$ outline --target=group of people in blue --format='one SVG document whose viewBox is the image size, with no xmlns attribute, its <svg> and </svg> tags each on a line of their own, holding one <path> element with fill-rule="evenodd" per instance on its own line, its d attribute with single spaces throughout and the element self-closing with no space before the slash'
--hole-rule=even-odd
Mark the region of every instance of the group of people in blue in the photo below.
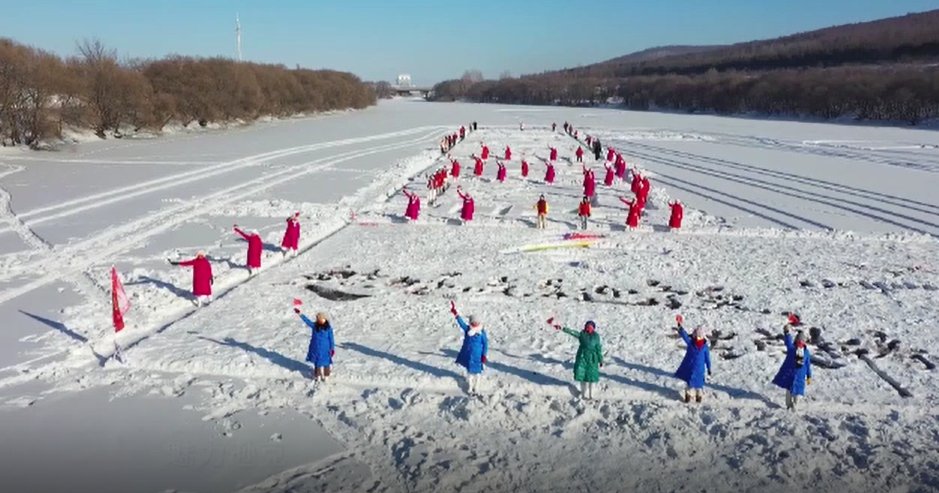
<svg viewBox="0 0 939 493">
<path fill-rule="evenodd" d="M 791 314 L 782 331 L 787 354 L 772 382 L 786 391 L 786 408 L 795 411 L 798 400 L 805 395 L 806 386 L 812 382 L 811 353 L 806 344 L 803 332 L 799 330 L 793 335 L 793 328 L 801 325 L 799 318 Z M 710 343 L 702 327 L 697 327 L 689 334 L 684 327 L 684 318 L 679 314 L 675 328 L 686 347 L 685 354 L 673 376 L 685 382 L 684 403 L 701 403 L 704 396 L 704 389 L 712 374 Z M 587 321 L 582 330 L 577 331 L 553 322 L 553 318 L 547 321 L 554 329 L 576 338 L 578 342 L 573 371 L 574 380 L 580 383 L 580 397 L 585 400 L 592 400 L 594 396 L 594 386 L 599 380 L 604 358 L 601 340 L 595 321 Z M 473 315 L 464 320 L 457 310 L 455 303 L 450 301 L 450 311 L 463 335 L 462 343 L 455 362 L 466 370 L 468 393 L 478 394 L 480 381 L 486 367 L 489 345 L 488 337 L 479 319 Z M 298 307 L 295 311 L 312 332 L 306 359 L 314 368 L 314 377 L 317 382 L 326 382 L 330 375 L 335 349 L 333 330 L 324 312 L 317 313 L 314 321 L 305 316 Z"/>
</svg>

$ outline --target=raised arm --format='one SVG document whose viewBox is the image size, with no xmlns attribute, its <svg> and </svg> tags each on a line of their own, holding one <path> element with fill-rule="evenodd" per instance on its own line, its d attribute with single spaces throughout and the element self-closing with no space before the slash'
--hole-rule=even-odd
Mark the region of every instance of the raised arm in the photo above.
<svg viewBox="0 0 939 493">
<path fill-rule="evenodd" d="M 575 338 L 579 338 L 581 336 L 578 332 L 566 327 L 562 327 L 564 328 L 561 328 L 561 331 Z"/>
<path fill-rule="evenodd" d="M 455 317 L 458 326 L 464 333 L 464 334 L 470 330 L 469 326 L 464 320 L 461 316 L 457 315 Z"/>
<path fill-rule="evenodd" d="M 315 322 L 310 319 L 305 315 L 301 313 L 299 315 L 301 319 L 310 329 L 314 329 L 315 327 Z"/>
<path fill-rule="evenodd" d="M 191 260 L 181 261 L 175 262 L 174 265 L 189 267 L 189 266 L 193 266 L 195 262 L 195 259 L 189 259 Z"/>
<path fill-rule="evenodd" d="M 244 232 L 236 225 L 233 229 L 235 233 L 236 233 L 246 240 L 250 237 Z"/>
<path fill-rule="evenodd" d="M 679 325 L 678 330 L 679 335 L 686 344 L 687 345 L 691 345 L 692 342 L 690 337 L 686 331 L 685 330 L 683 326 Z"/>
<path fill-rule="evenodd" d="M 791 332 L 791 327 L 788 323 L 784 327 L 784 339 L 785 345 L 788 351 L 794 350 L 794 343 L 793 338 Z"/>
<path fill-rule="evenodd" d="M 711 361 L 710 356 L 709 345 L 705 345 L 704 348 L 704 355 L 705 363 L 708 375 L 712 374 L 711 373 Z"/>
</svg>

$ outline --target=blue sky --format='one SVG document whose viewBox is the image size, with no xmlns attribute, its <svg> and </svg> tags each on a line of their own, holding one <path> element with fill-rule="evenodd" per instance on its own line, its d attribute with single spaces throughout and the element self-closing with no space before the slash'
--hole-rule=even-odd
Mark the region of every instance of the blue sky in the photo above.
<svg viewBox="0 0 939 493">
<path fill-rule="evenodd" d="M 244 56 L 249 60 L 352 71 L 366 80 L 391 80 L 399 73 L 410 73 L 416 83 L 428 84 L 460 76 L 466 69 L 479 68 L 489 78 L 508 70 L 515 75 L 593 63 L 653 46 L 672 44 L 716 44 L 766 38 L 837 24 L 867 20 L 939 8 L 939 0 L 650 0 L 646 1 L 612 0 L 457 0 L 435 1 L 405 0 L 282 0 L 278 1 L 218 0 L 68 0 L 0 0 L 0 35 L 64 55 L 74 55 L 76 40 L 97 37 L 126 57 L 159 57 L 169 54 L 235 57 L 234 18 L 236 11 L 242 16 Z"/>
</svg>

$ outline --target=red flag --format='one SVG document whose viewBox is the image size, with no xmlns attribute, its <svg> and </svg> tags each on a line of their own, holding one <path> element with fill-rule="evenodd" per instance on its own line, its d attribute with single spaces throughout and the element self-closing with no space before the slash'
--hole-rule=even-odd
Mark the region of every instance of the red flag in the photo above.
<svg viewBox="0 0 939 493">
<path fill-rule="evenodd" d="M 115 332 L 121 331 L 125 326 L 123 317 L 130 307 L 130 303 L 127 297 L 123 286 L 115 267 L 112 266 L 111 276 L 112 280 L 112 315 Z"/>
</svg>

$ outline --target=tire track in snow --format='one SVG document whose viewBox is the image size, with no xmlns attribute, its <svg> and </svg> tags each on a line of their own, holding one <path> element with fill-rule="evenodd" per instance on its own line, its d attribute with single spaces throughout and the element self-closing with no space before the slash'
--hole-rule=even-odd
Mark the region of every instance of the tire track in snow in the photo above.
<svg viewBox="0 0 939 493">
<path fill-rule="evenodd" d="M 733 168 L 742 171 L 796 182 L 833 192 L 849 195 L 868 200 L 878 200 L 898 207 L 902 207 L 926 214 L 939 215 L 939 205 L 931 204 L 879 192 L 867 190 L 821 179 L 809 178 L 793 173 L 785 172 L 708 156 L 645 144 L 631 143 L 630 147 L 639 147 L 647 150 L 677 157 L 702 161 L 719 166 Z M 932 212 L 918 207 L 932 208 Z"/>
<path fill-rule="evenodd" d="M 183 185 L 248 167 L 266 164 L 266 161 L 329 148 L 406 136 L 442 127 L 438 126 L 424 126 L 402 131 L 294 147 L 255 155 L 196 169 L 122 187 L 27 211 L 18 215 L 26 224 L 35 225 L 70 216 L 88 210 L 119 202 L 158 191 Z"/>
<path fill-rule="evenodd" d="M 22 363 L 0 368 L 0 372 L 13 370 L 20 374 L 0 380 L 0 389 L 22 384 L 44 376 L 58 376 L 62 372 L 85 367 L 88 363 L 87 358 L 57 360 L 38 368 L 29 368 L 29 363 L 76 353 L 75 348 L 68 348 Z M 334 164 L 381 152 L 412 146 L 436 135 L 436 130 L 426 135 L 410 141 L 347 153 L 340 157 L 334 156 L 303 164 L 325 163 L 299 172 L 289 173 L 279 172 L 278 175 L 287 174 L 286 178 L 280 178 L 274 183 L 265 183 L 251 193 L 288 181 L 304 174 L 330 168 Z M 135 327 L 133 331 L 124 331 L 124 336 L 131 334 L 131 339 L 121 341 L 125 350 L 133 347 L 152 336 L 161 333 L 198 312 L 198 308 L 188 307 L 171 312 L 160 320 L 150 323 L 148 327 Z M 116 353 L 116 347 L 107 346 L 108 341 L 104 341 L 106 345 L 95 348 L 90 343 L 78 349 L 83 353 L 88 348 L 100 366 Z M 305 253 L 340 232 L 353 223 L 345 220 L 341 226 L 318 236 L 302 249 L 300 253 Z M 240 286 L 252 281 L 255 277 L 250 277 L 233 283 L 220 283 L 218 299 L 226 296 Z M 295 257 L 272 263 L 271 268 L 291 262 Z M 216 204 L 214 209 L 236 199 L 229 199 Z M 372 188 L 382 188 L 373 184 L 361 190 L 372 191 Z M 368 201 L 369 197 L 362 196 L 359 200 Z M 0 294 L 0 303 L 5 301 L 4 295 Z M 125 244 L 125 248 L 133 248 L 132 244 Z M 191 217 L 186 215 L 183 220 L 187 220 Z M 82 273 L 87 276 L 87 271 Z"/>
<path fill-rule="evenodd" d="M 834 209 L 852 213 L 864 218 L 871 219 L 896 226 L 903 229 L 934 236 L 938 234 L 920 228 L 899 222 L 891 218 L 869 212 L 871 210 L 901 218 L 906 221 L 922 224 L 929 227 L 939 229 L 939 225 L 875 206 L 842 199 L 836 202 L 784 185 L 727 171 L 719 170 L 691 163 L 640 152 L 632 151 L 633 155 L 671 167 L 681 169 L 759 189 L 806 201 L 828 206 Z M 833 228 L 813 220 L 796 215 L 792 213 L 786 213 L 791 217 L 799 219 L 807 223 L 829 230 Z M 849 204 L 869 210 L 863 210 L 848 206 L 843 204 Z M 760 204 L 763 208 L 778 210 L 764 204 Z M 754 204 L 758 203 L 747 201 Z"/>
<path fill-rule="evenodd" d="M 16 215 L 12 208 L 12 196 L 6 189 L 0 186 L 0 220 L 7 223 L 7 228 L 0 229 L 0 233 L 8 231 L 13 231 L 21 238 L 26 245 L 38 250 L 49 250 L 52 246 L 37 234 Z M 0 173 L 0 179 L 23 170 L 24 167 L 2 164 L 10 169 Z"/>
<path fill-rule="evenodd" d="M 0 292 L 0 303 L 8 301 L 56 280 L 76 275 L 96 263 L 133 248 L 151 236 L 164 232 L 177 225 L 192 218 L 194 211 L 207 211 L 283 183 L 300 176 L 319 171 L 339 162 L 355 159 L 378 153 L 409 147 L 424 142 L 438 133 L 436 129 L 412 140 L 384 145 L 365 150 L 359 150 L 315 160 L 262 176 L 155 213 L 148 216 L 105 231 L 100 234 L 61 248 L 53 248 L 45 258 L 32 262 L 23 263 L 7 268 L 0 280 L 5 280 L 30 272 L 44 272 L 42 276 L 23 285 Z"/>
</svg>

